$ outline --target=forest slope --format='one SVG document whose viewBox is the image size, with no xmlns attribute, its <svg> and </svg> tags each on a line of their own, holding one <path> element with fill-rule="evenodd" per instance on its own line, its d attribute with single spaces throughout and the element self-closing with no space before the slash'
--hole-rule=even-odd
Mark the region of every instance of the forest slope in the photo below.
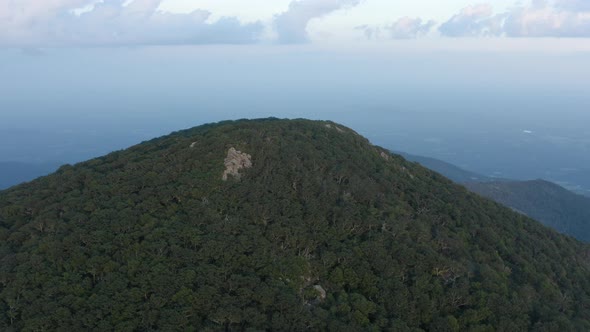
<svg viewBox="0 0 590 332">
<path fill-rule="evenodd" d="M 0 192 L 0 329 L 5 330 L 270 330 L 521 331 L 590 330 L 590 247 L 477 195 L 431 171 L 373 145 L 353 131 L 332 122 L 266 119 L 223 122 L 182 131 L 73 166 L 65 166 L 49 176 Z"/>
</svg>

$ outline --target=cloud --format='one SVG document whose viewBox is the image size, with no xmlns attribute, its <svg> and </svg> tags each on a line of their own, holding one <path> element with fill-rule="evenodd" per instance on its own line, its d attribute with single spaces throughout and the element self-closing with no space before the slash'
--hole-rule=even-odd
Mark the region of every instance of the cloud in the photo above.
<svg viewBox="0 0 590 332">
<path fill-rule="evenodd" d="M 417 37 L 428 33 L 436 24 L 436 22 L 431 20 L 423 24 L 423 20 L 419 18 L 404 17 L 395 22 L 392 26 L 391 26 L 386 29 L 390 32 L 390 36 L 395 39 L 412 39 Z"/>
<path fill-rule="evenodd" d="M 362 25 L 354 27 L 354 30 L 362 31 L 366 38 L 370 40 L 376 38 L 380 35 L 380 27 L 375 27 L 368 25 Z"/>
<path fill-rule="evenodd" d="M 304 43 L 309 41 L 307 30 L 307 26 L 312 19 L 319 18 L 341 9 L 358 5 L 361 0 L 302 0 L 291 2 L 287 11 L 275 16 L 274 24 L 278 37 L 278 42 L 283 43 Z"/>
<path fill-rule="evenodd" d="M 450 37 L 469 37 L 485 35 L 500 35 L 502 32 L 502 27 L 503 17 L 500 15 L 493 15 L 493 9 L 491 5 L 487 4 L 481 4 L 464 8 L 461 11 L 439 27 L 439 30 L 442 35 Z"/>
<path fill-rule="evenodd" d="M 89 0 L 20 0 L 0 2 L 0 46 L 19 47 L 102 46 L 151 45 L 188 44 L 235 44 L 256 42 L 263 29 L 262 23 L 241 24 L 236 18 L 224 18 L 212 23 L 208 22 L 211 12 L 198 10 L 185 14 L 176 14 L 163 12 L 158 9 L 162 0 L 135 0 L 131 2 L 124 0 L 105 0 L 101 1 Z M 77 12 L 81 8 L 85 9 Z"/>
<path fill-rule="evenodd" d="M 504 24 L 504 31 L 507 37 L 590 37 L 590 11 L 585 11 L 583 5 L 577 6 L 575 11 L 570 5 L 574 5 L 572 0 L 571 4 L 563 3 L 565 7 L 539 6 L 533 6 L 517 8 L 510 12 Z"/>
<path fill-rule="evenodd" d="M 389 25 L 379 26 L 363 25 L 355 27 L 355 30 L 362 31 L 367 39 L 379 39 L 383 38 L 390 39 L 413 39 L 428 34 L 436 24 L 436 22 L 431 20 L 426 22 L 419 18 L 404 17 Z"/>
<path fill-rule="evenodd" d="M 492 6 L 488 4 L 484 4 L 467 7 L 439 27 L 439 31 L 443 36 L 456 37 L 502 36 L 518 38 L 553 37 L 590 37 L 590 0 L 559 0 L 552 2 L 541 0 L 534 0 L 530 5 L 515 7 L 504 13 L 494 14 Z"/>
<path fill-rule="evenodd" d="M 590 11 L 590 1 L 586 0 L 557 0 L 555 4 L 555 7 L 573 11 Z"/>
</svg>

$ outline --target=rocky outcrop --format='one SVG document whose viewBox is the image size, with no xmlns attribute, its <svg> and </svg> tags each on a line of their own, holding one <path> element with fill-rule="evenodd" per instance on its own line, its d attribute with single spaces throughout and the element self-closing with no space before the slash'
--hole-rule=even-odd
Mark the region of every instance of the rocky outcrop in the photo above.
<svg viewBox="0 0 590 332">
<path fill-rule="evenodd" d="M 327 295 L 327 293 L 325 289 L 320 285 L 314 285 L 314 289 L 318 292 L 318 299 L 319 301 L 323 301 L 326 299 Z"/>
<path fill-rule="evenodd" d="M 326 124 L 325 127 L 329 129 L 335 128 L 338 132 L 343 133 L 346 131 L 341 128 L 335 125 L 333 126 L 330 124 Z"/>
<path fill-rule="evenodd" d="M 227 157 L 225 158 L 224 163 L 226 168 L 221 179 L 226 182 L 230 175 L 237 179 L 241 176 L 239 172 L 241 169 L 248 168 L 252 167 L 251 155 L 239 151 L 232 147 L 228 151 Z"/>
</svg>

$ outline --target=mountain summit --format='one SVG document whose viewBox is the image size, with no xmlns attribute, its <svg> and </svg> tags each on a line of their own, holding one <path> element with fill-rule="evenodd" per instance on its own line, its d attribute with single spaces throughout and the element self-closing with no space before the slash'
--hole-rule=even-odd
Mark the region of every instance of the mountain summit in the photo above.
<svg viewBox="0 0 590 332">
<path fill-rule="evenodd" d="M 376 146 L 343 125 L 322 121 L 265 119 L 223 122 L 182 131 L 73 166 L 65 166 L 49 176 L 0 192 L 0 327 L 4 330 L 274 330 L 511 331 L 590 330 L 590 248 L 569 237 L 563 236 L 524 216 L 471 193 L 439 175 Z"/>
</svg>

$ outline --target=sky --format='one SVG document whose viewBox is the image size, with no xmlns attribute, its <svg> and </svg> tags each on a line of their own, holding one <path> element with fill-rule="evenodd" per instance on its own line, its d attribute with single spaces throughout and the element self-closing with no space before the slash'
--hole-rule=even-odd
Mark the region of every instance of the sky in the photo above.
<svg viewBox="0 0 590 332">
<path fill-rule="evenodd" d="M 590 38 L 590 6 L 588 0 L 535 0 L 525 1 L 495 0 L 491 2 L 476 2 L 461 0 L 415 0 L 411 1 L 391 0 L 209 0 L 17 0 L 1 0 L 0 5 L 0 46 L 35 49 L 45 47 L 80 47 L 146 45 L 253 44 L 275 43 L 288 44 L 315 42 L 352 42 L 367 39 L 383 41 L 392 39 L 490 37 L 521 38 Z"/>
<path fill-rule="evenodd" d="M 383 147 L 440 158 L 483 173 L 520 177 L 543 177 L 564 170 L 580 170 L 590 163 L 590 95 L 587 84 L 590 73 L 590 5 L 588 0 L 481 1 L 447 0 L 117 0 L 0 0 L 0 161 L 75 162 L 105 154 L 169 132 L 217 120 L 274 116 L 330 119 L 352 127 Z"/>
</svg>

